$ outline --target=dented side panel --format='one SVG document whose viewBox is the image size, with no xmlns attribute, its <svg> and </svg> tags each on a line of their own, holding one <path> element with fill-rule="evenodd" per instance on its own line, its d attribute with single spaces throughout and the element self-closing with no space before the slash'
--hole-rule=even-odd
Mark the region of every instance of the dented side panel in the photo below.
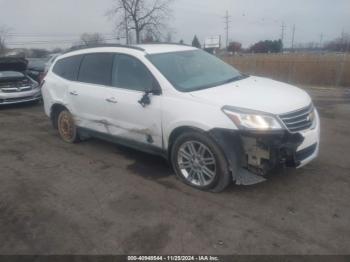
<svg viewBox="0 0 350 262">
<path fill-rule="evenodd" d="M 163 148 L 161 116 L 161 96 L 154 95 L 150 95 L 151 103 L 145 107 L 144 107 L 138 102 L 144 94 L 143 92 L 114 88 L 112 91 L 112 95 L 117 101 L 109 111 L 108 115 L 111 121 L 107 131 L 112 135 L 142 143 L 145 143 L 159 148 Z"/>
</svg>

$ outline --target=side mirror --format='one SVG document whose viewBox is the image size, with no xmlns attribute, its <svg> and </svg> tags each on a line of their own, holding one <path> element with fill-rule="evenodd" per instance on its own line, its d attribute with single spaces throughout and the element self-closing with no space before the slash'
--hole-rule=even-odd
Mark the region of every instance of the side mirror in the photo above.
<svg viewBox="0 0 350 262">
<path fill-rule="evenodd" d="M 154 95 L 159 95 L 163 92 L 161 92 L 161 88 L 159 84 L 156 80 L 153 80 L 152 85 L 152 91 L 151 89 L 149 93 L 152 93 Z"/>
<path fill-rule="evenodd" d="M 138 102 L 141 106 L 145 108 L 147 106 L 151 104 L 151 100 L 149 95 L 150 93 L 146 91 L 146 92 L 141 99 L 141 100 L 138 101 Z"/>
<path fill-rule="evenodd" d="M 145 107 L 151 104 L 150 94 L 156 95 L 160 95 L 161 93 L 161 89 L 157 81 L 154 80 L 152 84 L 152 88 L 150 88 L 146 89 L 144 94 L 142 98 L 138 102 L 142 105 L 140 106 Z"/>
</svg>

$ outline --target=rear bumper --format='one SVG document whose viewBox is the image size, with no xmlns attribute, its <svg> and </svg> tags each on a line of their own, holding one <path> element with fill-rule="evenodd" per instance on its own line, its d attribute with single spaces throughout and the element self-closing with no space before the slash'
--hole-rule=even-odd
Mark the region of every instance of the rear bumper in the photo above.
<svg viewBox="0 0 350 262">
<path fill-rule="evenodd" d="M 41 90 L 38 88 L 36 88 L 36 89 L 24 92 L 8 93 L 0 93 L 0 105 L 6 105 L 22 103 L 30 102 L 40 100 L 42 96 L 41 95 Z"/>
</svg>

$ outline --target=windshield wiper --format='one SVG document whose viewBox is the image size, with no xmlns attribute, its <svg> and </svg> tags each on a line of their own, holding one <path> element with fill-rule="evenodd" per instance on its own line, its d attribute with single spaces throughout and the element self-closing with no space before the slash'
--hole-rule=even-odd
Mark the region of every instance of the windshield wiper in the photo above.
<svg viewBox="0 0 350 262">
<path fill-rule="evenodd" d="M 249 77 L 249 75 L 241 75 L 234 77 L 227 80 L 222 83 L 225 84 L 241 80 L 245 79 Z"/>
</svg>

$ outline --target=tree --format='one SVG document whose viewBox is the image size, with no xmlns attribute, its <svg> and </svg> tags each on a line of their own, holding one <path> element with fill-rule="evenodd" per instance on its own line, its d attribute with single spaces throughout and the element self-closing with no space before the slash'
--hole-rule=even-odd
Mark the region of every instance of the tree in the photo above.
<svg viewBox="0 0 350 262">
<path fill-rule="evenodd" d="M 170 31 L 168 32 L 167 33 L 165 38 L 165 42 L 170 43 L 172 43 L 173 39 L 173 35 L 171 31 Z"/>
<path fill-rule="evenodd" d="M 63 49 L 58 47 L 57 47 L 53 49 L 52 48 L 51 53 L 55 54 L 56 53 L 63 53 Z"/>
<path fill-rule="evenodd" d="M 44 58 L 48 56 L 49 52 L 48 50 L 44 49 L 39 49 L 36 48 L 28 50 L 31 52 L 31 56 L 29 57 L 36 58 Z"/>
<path fill-rule="evenodd" d="M 228 51 L 234 53 L 240 52 L 242 49 L 242 44 L 238 42 L 230 42 L 228 47 L 227 50 Z"/>
<path fill-rule="evenodd" d="M 201 45 L 196 35 L 195 34 L 193 41 L 192 42 L 192 46 L 193 46 L 197 48 L 201 48 Z"/>
<path fill-rule="evenodd" d="M 93 46 L 105 43 L 105 38 L 104 40 L 103 36 L 98 33 L 94 33 L 90 34 L 89 33 L 85 33 L 81 35 L 80 40 L 80 44 L 82 45 L 89 46 Z"/>
<path fill-rule="evenodd" d="M 266 41 L 261 41 L 257 43 L 250 47 L 250 51 L 256 53 L 277 53 L 282 52 L 283 46 L 283 45 L 281 40 L 274 40 L 276 41 L 268 40 L 264 40 Z"/>
<path fill-rule="evenodd" d="M 156 42 L 154 39 L 153 33 L 151 31 L 147 31 L 146 35 L 142 42 L 145 43 L 152 43 Z"/>
<path fill-rule="evenodd" d="M 350 50 L 350 35 L 348 34 L 343 33 L 342 36 L 330 42 L 325 45 L 325 49 L 330 51 L 343 52 L 349 52 Z"/>
<path fill-rule="evenodd" d="M 116 19 L 116 27 L 117 31 L 125 31 L 127 36 L 128 36 L 130 30 L 135 30 L 136 42 L 139 44 L 141 41 L 141 34 L 144 32 L 152 32 L 153 37 L 157 38 L 161 35 L 161 31 L 165 28 L 165 22 L 168 18 L 170 14 L 169 6 L 172 0 L 114 0 L 114 7 L 106 13 L 111 17 Z M 127 38 L 127 43 L 129 42 Z"/>
<path fill-rule="evenodd" d="M 6 43 L 8 36 L 9 38 L 9 34 L 11 30 L 11 29 L 6 26 L 0 26 L 0 54 L 4 53 L 6 49 Z"/>
</svg>

